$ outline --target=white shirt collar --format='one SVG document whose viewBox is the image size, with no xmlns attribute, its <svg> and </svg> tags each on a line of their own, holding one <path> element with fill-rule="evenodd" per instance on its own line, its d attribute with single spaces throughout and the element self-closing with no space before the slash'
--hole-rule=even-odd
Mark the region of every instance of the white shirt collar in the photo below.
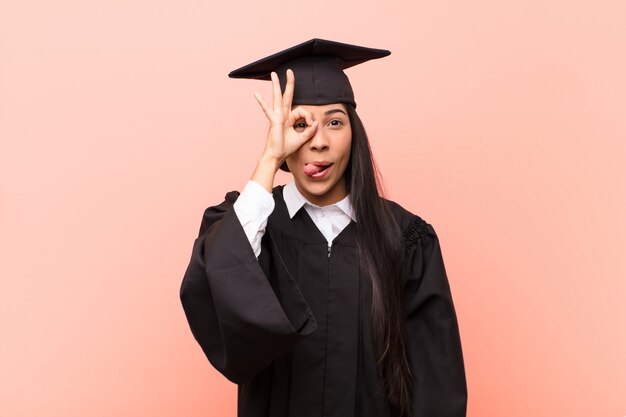
<svg viewBox="0 0 626 417">
<path fill-rule="evenodd" d="M 316 205 L 308 201 L 300 192 L 295 184 L 293 179 L 285 185 L 283 189 L 283 197 L 291 219 L 298 211 L 301 208 L 306 204 L 318 208 L 325 208 Z M 348 193 L 341 201 L 325 207 L 335 206 L 337 207 L 353 220 L 356 221 Z"/>
</svg>

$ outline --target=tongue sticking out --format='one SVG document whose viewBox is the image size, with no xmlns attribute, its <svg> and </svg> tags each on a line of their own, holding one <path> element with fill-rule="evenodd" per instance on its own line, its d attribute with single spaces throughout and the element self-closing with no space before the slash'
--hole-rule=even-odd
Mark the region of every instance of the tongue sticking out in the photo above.
<svg viewBox="0 0 626 417">
<path fill-rule="evenodd" d="M 306 164 L 304 168 L 304 172 L 305 174 L 310 176 L 322 171 L 325 167 L 318 166 L 313 164 Z"/>
</svg>

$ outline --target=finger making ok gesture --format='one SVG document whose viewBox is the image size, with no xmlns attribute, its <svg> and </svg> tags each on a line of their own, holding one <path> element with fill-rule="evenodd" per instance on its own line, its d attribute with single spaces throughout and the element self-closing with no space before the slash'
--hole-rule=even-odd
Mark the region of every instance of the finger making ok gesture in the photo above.
<svg viewBox="0 0 626 417">
<path fill-rule="evenodd" d="M 298 149 L 315 135 L 319 123 L 313 120 L 311 113 L 300 107 L 292 110 L 295 77 L 293 71 L 288 69 L 286 73 L 287 79 L 284 94 L 282 94 L 277 72 L 271 72 L 271 77 L 273 92 L 273 102 L 271 107 L 267 104 L 259 93 L 254 94 L 270 124 L 268 136 L 264 151 L 264 156 L 276 160 L 279 166 L 287 157 Z M 303 121 L 307 124 L 306 128 L 296 130 L 295 125 Z"/>
</svg>

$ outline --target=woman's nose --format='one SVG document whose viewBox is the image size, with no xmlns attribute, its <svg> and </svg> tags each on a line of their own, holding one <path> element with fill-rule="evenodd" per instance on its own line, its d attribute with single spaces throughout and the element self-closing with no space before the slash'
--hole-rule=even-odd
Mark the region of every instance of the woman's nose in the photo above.
<svg viewBox="0 0 626 417">
<path fill-rule="evenodd" d="M 328 149 L 329 145 L 327 138 L 321 127 L 318 128 L 313 138 L 310 140 L 309 145 L 311 150 L 319 151 L 323 151 Z"/>
</svg>

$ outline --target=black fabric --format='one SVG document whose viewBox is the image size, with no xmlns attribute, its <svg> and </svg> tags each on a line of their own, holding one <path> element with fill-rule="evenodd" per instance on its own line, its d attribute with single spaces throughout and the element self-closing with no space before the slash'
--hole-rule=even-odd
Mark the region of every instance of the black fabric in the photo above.
<svg viewBox="0 0 626 417">
<path fill-rule="evenodd" d="M 277 71 L 283 92 L 286 84 L 286 69 L 293 69 L 295 76 L 295 85 L 292 104 L 299 104 L 318 105 L 340 103 L 350 103 L 356 107 L 353 90 L 348 79 L 343 70 L 370 60 L 384 57 L 389 55 L 391 51 L 353 45 L 327 40 L 315 38 L 266 57 L 230 72 L 228 77 L 270 80 L 271 71 Z"/>
<path fill-rule="evenodd" d="M 395 417 L 399 414 L 378 389 L 370 327 L 371 283 L 359 275 L 355 239 L 356 225 L 353 221 L 335 238 L 329 257 L 326 240 L 303 208 L 290 220 L 282 195 L 283 186 L 274 188 L 275 208 L 268 221 L 258 261 L 232 207 L 239 193 L 230 191 L 222 204 L 206 209 L 180 291 L 181 300 L 192 332 L 212 365 L 229 380 L 238 384 L 238 417 Z M 393 202 L 388 202 L 404 235 L 406 270 L 405 293 L 408 359 L 415 378 L 412 400 L 414 417 L 460 417 L 466 415 L 467 389 L 458 325 L 438 239 L 432 226 Z"/>
</svg>

